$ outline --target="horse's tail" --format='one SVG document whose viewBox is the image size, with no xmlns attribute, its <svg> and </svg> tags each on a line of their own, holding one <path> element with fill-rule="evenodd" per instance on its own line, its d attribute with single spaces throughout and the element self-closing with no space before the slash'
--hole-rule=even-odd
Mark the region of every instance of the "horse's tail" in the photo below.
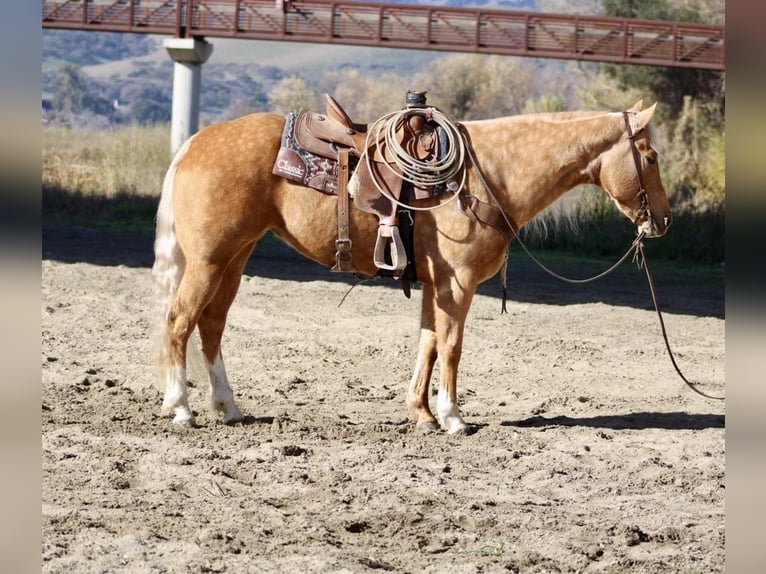
<svg viewBox="0 0 766 574">
<path fill-rule="evenodd" d="M 155 358 L 159 367 L 160 386 L 164 388 L 169 363 L 168 318 L 171 306 L 185 269 L 186 260 L 176 237 L 173 207 L 173 194 L 174 182 L 178 164 L 188 148 L 188 139 L 175 156 L 165 176 L 156 217 L 156 229 L 154 247 L 155 260 L 151 271 L 153 287 L 153 329 L 152 335 Z"/>
</svg>

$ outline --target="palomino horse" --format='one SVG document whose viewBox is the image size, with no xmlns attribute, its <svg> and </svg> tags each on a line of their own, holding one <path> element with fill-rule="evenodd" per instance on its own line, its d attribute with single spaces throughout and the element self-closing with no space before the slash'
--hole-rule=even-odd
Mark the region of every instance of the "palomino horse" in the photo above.
<svg viewBox="0 0 766 574">
<path fill-rule="evenodd" d="M 176 154 L 166 176 L 158 209 L 153 274 L 158 307 L 160 376 L 164 389 L 163 412 L 174 414 L 174 423 L 195 425 L 187 396 L 187 345 L 196 326 L 209 379 L 211 408 L 220 413 L 224 424 L 239 421 L 244 417 L 235 403 L 220 350 L 228 311 L 236 296 L 244 267 L 257 241 L 269 230 L 307 257 L 331 268 L 336 259 L 337 197 L 307 189 L 272 174 L 272 166 L 279 150 L 285 117 L 267 113 L 257 113 L 207 127 L 190 138 Z M 462 123 L 473 159 L 462 194 L 495 205 L 517 230 L 571 188 L 584 183 L 598 184 L 646 237 L 663 235 L 672 221 L 648 125 L 657 104 L 643 111 L 640 102 L 626 112 L 569 112 L 525 115 Z M 507 256 L 508 238 L 492 227 L 467 216 L 457 204 L 419 213 L 414 232 L 415 268 L 423 293 L 417 361 L 405 398 L 410 417 L 422 430 L 441 428 L 450 433 L 464 432 L 467 427 L 458 408 L 457 380 L 466 316 L 478 285 L 501 270 Z M 373 252 L 379 219 L 358 209 L 350 209 L 350 233 L 358 271 L 374 276 Z M 429 384 L 437 356 L 442 361 L 435 417 L 429 406 Z M 449 201 L 449 197 L 418 200 L 425 206 Z"/>
</svg>

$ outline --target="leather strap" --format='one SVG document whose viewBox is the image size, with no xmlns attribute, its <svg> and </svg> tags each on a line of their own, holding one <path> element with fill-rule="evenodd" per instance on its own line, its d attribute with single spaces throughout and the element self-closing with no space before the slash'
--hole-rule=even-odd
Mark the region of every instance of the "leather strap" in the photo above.
<svg viewBox="0 0 766 574">
<path fill-rule="evenodd" d="M 461 195 L 459 204 L 463 213 L 473 221 L 479 222 L 488 225 L 500 234 L 505 240 L 507 245 L 513 240 L 516 235 L 514 231 L 515 222 L 511 223 L 511 220 L 507 218 L 500 208 L 480 200 L 476 197 L 471 195 Z M 508 256 L 507 247 L 506 248 L 505 259 L 501 269 L 502 292 L 501 313 L 507 313 L 506 300 L 507 302 L 507 288 L 506 279 Z"/>
<path fill-rule="evenodd" d="M 349 150 L 345 149 L 340 149 L 338 153 L 338 186 L 337 190 L 338 200 L 338 235 L 336 241 L 336 262 L 330 271 L 343 272 L 357 272 L 352 260 L 352 243 L 350 237 L 348 180 L 349 178 Z"/>
<path fill-rule="evenodd" d="M 507 243 L 511 242 L 515 236 L 515 233 L 501 210 L 497 207 L 486 202 L 481 201 L 477 197 L 470 195 L 462 195 L 460 199 L 460 204 L 464 213 L 471 219 L 482 223 L 488 225 L 501 234 Z"/>
</svg>

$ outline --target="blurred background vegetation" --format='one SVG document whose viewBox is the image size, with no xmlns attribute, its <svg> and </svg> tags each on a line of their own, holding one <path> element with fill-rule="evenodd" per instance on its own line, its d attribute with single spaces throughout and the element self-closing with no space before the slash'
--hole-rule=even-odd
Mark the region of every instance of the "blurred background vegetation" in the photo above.
<svg viewBox="0 0 766 574">
<path fill-rule="evenodd" d="M 469 120 L 524 113 L 584 109 L 621 110 L 642 98 L 646 104 L 659 101 L 655 122 L 664 180 L 674 211 L 674 223 L 666 239 L 650 242 L 653 256 L 680 262 L 722 264 L 724 260 L 725 180 L 725 74 L 720 72 L 631 65 L 616 65 L 509 57 L 311 45 L 213 39 L 213 56 L 203 67 L 202 126 L 262 110 L 283 113 L 297 109 L 322 109 L 322 93 L 332 93 L 356 121 L 368 122 L 402 106 L 407 89 L 428 90 L 428 101 L 456 119 Z M 43 217 L 72 220 L 85 224 L 151 230 L 156 202 L 169 161 L 169 130 L 173 64 L 162 47 L 162 38 L 142 35 L 45 30 L 43 34 L 42 179 Z M 600 190 L 584 187 L 571 192 L 543 215 L 525 239 L 535 248 L 577 252 L 584 255 L 611 256 L 623 254 L 635 231 Z M 724 22 L 724 0 L 518 0 L 511 7 L 551 12 L 595 14 L 714 23 Z M 555 225 L 563 214 L 575 224 Z M 451 4 L 487 4 L 468 1 Z"/>
</svg>

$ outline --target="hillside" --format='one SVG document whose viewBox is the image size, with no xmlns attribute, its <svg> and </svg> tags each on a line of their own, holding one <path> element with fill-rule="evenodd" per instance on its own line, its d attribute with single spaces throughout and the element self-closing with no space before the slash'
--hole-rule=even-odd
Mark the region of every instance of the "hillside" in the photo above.
<svg viewBox="0 0 766 574">
<path fill-rule="evenodd" d="M 91 113 L 85 120 L 97 127 L 121 121 L 154 121 L 169 119 L 172 82 L 172 62 L 163 47 L 164 36 L 118 33 L 44 29 L 43 34 L 42 59 L 42 95 L 46 109 L 60 112 L 75 107 L 71 102 L 60 103 L 61 90 L 77 82 L 85 84 L 91 101 L 97 101 L 98 115 L 107 114 L 107 119 L 94 120 Z M 419 72 L 435 59 L 444 57 L 446 53 L 382 48 L 211 38 L 213 53 L 203 69 L 202 117 L 213 120 L 234 112 L 230 109 L 262 110 L 267 106 L 266 94 L 283 78 L 298 75 L 308 82 L 317 82 L 329 73 L 353 68 L 364 74 L 378 75 L 389 72 L 405 78 Z M 434 0 L 426 4 L 535 10 L 535 0 Z M 64 119 L 65 123 L 81 123 L 72 112 Z M 142 116 L 136 116 L 134 107 L 139 101 Z M 71 77 L 62 79 L 62 69 Z M 113 112 L 102 111 L 112 107 Z"/>
</svg>

